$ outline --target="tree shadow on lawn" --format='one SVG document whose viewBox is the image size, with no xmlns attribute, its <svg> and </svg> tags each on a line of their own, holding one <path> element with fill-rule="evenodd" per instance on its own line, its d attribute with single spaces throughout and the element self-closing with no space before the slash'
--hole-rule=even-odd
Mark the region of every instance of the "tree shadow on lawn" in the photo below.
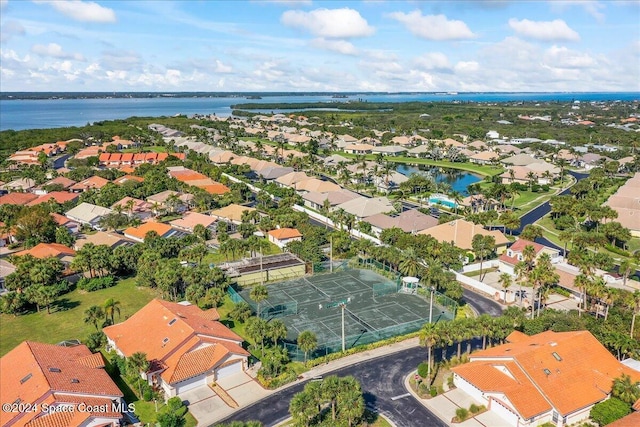
<svg viewBox="0 0 640 427">
<path fill-rule="evenodd" d="M 71 309 L 75 308 L 81 305 L 81 303 L 82 302 L 73 300 L 73 301 L 68 298 L 64 298 L 57 300 L 51 307 L 53 312 L 67 311 Z"/>
</svg>

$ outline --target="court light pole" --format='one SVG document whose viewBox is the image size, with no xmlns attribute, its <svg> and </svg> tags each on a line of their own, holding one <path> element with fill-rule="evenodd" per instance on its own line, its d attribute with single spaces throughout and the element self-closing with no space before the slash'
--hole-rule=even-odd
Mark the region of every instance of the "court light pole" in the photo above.
<svg viewBox="0 0 640 427">
<path fill-rule="evenodd" d="M 435 287 L 433 286 L 431 286 L 430 291 L 431 291 L 430 298 L 430 306 L 429 319 L 429 323 L 432 323 L 433 302 L 433 296 L 435 291 Z"/>
<path fill-rule="evenodd" d="M 345 302 L 341 302 L 340 305 L 342 313 L 341 312 L 342 318 L 342 352 L 344 353 L 346 349 L 345 334 L 345 317 L 344 319 L 346 304 Z"/>
</svg>

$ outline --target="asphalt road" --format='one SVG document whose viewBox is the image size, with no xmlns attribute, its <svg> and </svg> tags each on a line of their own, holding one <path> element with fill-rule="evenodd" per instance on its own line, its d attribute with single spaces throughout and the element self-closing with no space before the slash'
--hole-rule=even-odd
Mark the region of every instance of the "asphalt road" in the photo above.
<svg viewBox="0 0 640 427">
<path fill-rule="evenodd" d="M 367 407 L 388 417 L 397 427 L 413 427 L 417 426 L 442 427 L 447 426 L 442 421 L 411 396 L 399 397 L 405 395 L 407 391 L 404 386 L 404 378 L 417 368 L 418 364 L 426 359 L 426 349 L 419 347 L 362 362 L 330 372 L 340 376 L 352 375 L 361 382 Z M 239 411 L 221 422 L 258 420 L 268 427 L 283 421 L 289 417 L 288 407 L 292 396 L 302 390 L 306 382 L 301 382 Z M 501 306 L 491 300 L 465 289 L 463 299 L 475 308 L 480 314 L 487 313 L 493 316 L 499 316 L 502 312 Z M 435 351 L 434 356 L 437 360 L 442 357 L 442 351 Z M 479 340 L 475 340 L 471 343 L 475 347 L 479 346 Z M 450 355 L 456 350 L 451 346 L 447 351 Z"/>
<path fill-rule="evenodd" d="M 54 160 L 53 164 L 53 168 L 55 169 L 59 169 L 65 166 L 65 161 L 72 155 L 70 154 L 66 154 Z"/>
</svg>

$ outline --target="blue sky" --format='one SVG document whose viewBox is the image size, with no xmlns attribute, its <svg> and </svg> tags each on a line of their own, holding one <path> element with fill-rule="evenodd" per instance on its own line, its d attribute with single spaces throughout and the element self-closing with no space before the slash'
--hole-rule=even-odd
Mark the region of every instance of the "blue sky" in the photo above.
<svg viewBox="0 0 640 427">
<path fill-rule="evenodd" d="M 0 81 L 1 91 L 459 91 L 640 91 L 640 1 L 527 1 L 505 0 L 443 1 L 212 1 L 170 1 L 0 0 Z"/>
</svg>

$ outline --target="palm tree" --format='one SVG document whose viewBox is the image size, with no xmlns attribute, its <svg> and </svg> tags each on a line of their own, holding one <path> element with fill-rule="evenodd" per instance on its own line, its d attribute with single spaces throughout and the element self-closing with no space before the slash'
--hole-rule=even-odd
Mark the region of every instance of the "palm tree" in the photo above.
<svg viewBox="0 0 640 427">
<path fill-rule="evenodd" d="M 337 402 L 341 416 L 346 417 L 348 426 L 350 427 L 361 418 L 364 413 L 365 408 L 365 404 L 362 391 L 358 382 L 352 377 L 346 377 L 341 380 L 342 385 L 341 389 L 337 396 Z"/>
<path fill-rule="evenodd" d="M 255 285 L 250 292 L 250 297 L 257 305 L 257 310 L 256 314 L 259 318 L 261 313 L 260 310 L 260 303 L 268 298 L 269 295 L 266 286 L 262 285 Z"/>
<path fill-rule="evenodd" d="M 285 338 L 287 334 L 287 329 L 283 321 L 279 319 L 274 319 L 269 322 L 268 336 L 275 345 L 277 345 L 278 340 Z"/>
<path fill-rule="evenodd" d="M 93 324 L 97 331 L 99 330 L 98 324 L 101 322 L 105 315 L 101 307 L 96 305 L 93 305 L 86 310 L 85 313 L 84 323 L 89 323 Z"/>
<path fill-rule="evenodd" d="M 413 277 L 421 275 L 422 271 L 424 267 L 420 258 L 415 248 L 413 247 L 409 247 L 404 250 L 402 256 L 402 260 L 399 265 L 399 271 L 407 276 L 413 276 Z"/>
<path fill-rule="evenodd" d="M 305 392 L 301 392 L 295 394 L 291 400 L 289 406 L 289 412 L 297 425 L 301 424 L 305 426 L 309 426 L 312 419 L 316 417 L 319 413 L 318 407 L 315 402 L 310 393 Z"/>
<path fill-rule="evenodd" d="M 110 298 L 105 301 L 104 306 L 104 312 L 105 318 L 109 317 L 113 325 L 114 322 L 114 314 L 117 313 L 120 318 L 120 309 L 121 303 L 113 298 Z"/>
<path fill-rule="evenodd" d="M 133 353 L 127 360 L 126 365 L 127 371 L 129 371 L 130 375 L 134 375 L 134 373 L 137 377 L 141 373 L 146 373 L 151 365 L 147 359 L 146 353 L 140 352 Z M 139 395 L 142 396 L 142 392 L 141 387 L 142 381 L 137 381 L 139 388 Z"/>
<path fill-rule="evenodd" d="M 633 382 L 630 376 L 623 373 L 619 378 L 614 379 L 612 390 L 612 396 L 617 398 L 623 401 L 629 405 L 633 405 L 640 397 L 640 381 Z"/>
<path fill-rule="evenodd" d="M 506 296 L 507 290 L 513 283 L 512 276 L 508 273 L 504 272 L 506 273 L 502 273 L 499 277 L 499 282 L 502 287 L 504 290 L 504 295 L 503 299 L 506 304 Z"/>
<path fill-rule="evenodd" d="M 526 174 L 526 175 L 529 185 L 529 191 L 532 191 L 532 186 L 537 177 L 535 173 L 532 171 L 531 171 Z"/>
<path fill-rule="evenodd" d="M 634 330 L 636 317 L 640 312 L 640 291 L 636 290 L 632 295 L 630 292 L 626 300 L 626 304 L 632 311 L 632 319 L 630 332 L 630 336 L 633 340 L 634 336 Z"/>
<path fill-rule="evenodd" d="M 298 346 L 304 353 L 305 357 L 304 361 L 306 365 L 308 353 L 313 351 L 317 348 L 318 342 L 316 335 L 310 331 L 306 330 L 301 332 L 297 339 Z"/>
<path fill-rule="evenodd" d="M 430 377 L 432 366 L 432 347 L 436 344 L 439 334 L 438 328 L 436 327 L 434 323 L 428 323 L 423 326 L 420 332 L 419 336 L 420 344 L 427 348 L 428 358 L 428 376 Z M 429 382 L 431 382 L 431 378 L 428 378 Z"/>
</svg>

